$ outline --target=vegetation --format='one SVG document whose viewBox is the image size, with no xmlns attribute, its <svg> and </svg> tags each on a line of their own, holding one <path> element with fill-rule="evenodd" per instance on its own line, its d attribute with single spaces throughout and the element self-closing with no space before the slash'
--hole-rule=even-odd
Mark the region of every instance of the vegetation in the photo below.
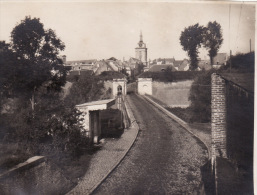
<svg viewBox="0 0 257 195">
<path fill-rule="evenodd" d="M 190 70 L 196 70 L 198 66 L 198 55 L 199 51 L 198 50 L 201 46 L 204 40 L 203 35 L 204 37 L 204 27 L 199 25 L 198 22 L 197 24 L 190 26 L 186 28 L 182 32 L 180 36 L 180 42 L 182 46 L 183 50 L 187 52 L 191 62 L 190 66 Z"/>
<path fill-rule="evenodd" d="M 37 92 L 40 88 L 45 88 L 49 91 L 60 91 L 62 86 L 65 84 L 66 70 L 62 64 L 62 60 L 58 56 L 60 51 L 64 50 L 65 46 L 63 42 L 56 36 L 55 32 L 51 29 L 45 30 L 42 24 L 38 18 L 34 18 L 26 17 L 21 23 L 14 27 L 11 33 L 11 40 L 12 38 L 11 47 L 12 51 L 16 54 L 16 59 L 12 59 L 15 61 L 15 66 L 12 66 L 13 70 L 13 75 L 7 75 L 12 77 L 5 77 L 7 82 L 12 84 L 7 87 L 3 88 L 13 95 L 22 95 L 23 97 L 30 98 L 31 106 L 33 111 L 36 103 L 35 96 Z"/>
<path fill-rule="evenodd" d="M 113 71 L 106 71 L 102 72 L 99 76 L 100 79 L 105 81 L 109 80 L 118 79 L 126 78 L 127 77 L 123 74 L 119 72 Z"/>
<path fill-rule="evenodd" d="M 75 105 L 83 103 L 100 99 L 100 98 L 103 93 L 102 89 L 104 88 L 104 84 L 102 80 L 100 78 L 90 74 L 90 72 L 87 72 L 89 73 L 80 77 L 76 77 L 77 79 L 78 80 L 74 81 L 68 95 L 65 97 L 64 101 L 66 105 L 70 107 L 74 107 Z"/>
<path fill-rule="evenodd" d="M 255 52 L 251 52 L 243 54 L 240 53 L 234 56 L 231 56 L 231 67 L 232 71 L 243 72 L 250 72 L 254 73 L 255 67 Z M 229 65 L 222 67 L 222 70 L 226 70 L 229 71 L 230 69 L 230 60 L 226 63 Z"/>
<path fill-rule="evenodd" d="M 51 29 L 45 30 L 43 25 L 38 18 L 25 17 L 13 30 L 11 34 L 12 41 L 8 44 L 4 42 L 0 42 L 0 100 L 1 106 L 0 115 L 0 152 L 2 157 L 6 157 L 1 159 L 2 168 L 9 168 L 4 165 L 12 163 L 16 164 L 24 160 L 24 157 L 35 155 L 45 155 L 56 163 L 62 162 L 63 166 L 71 161 L 66 159 L 80 159 L 81 155 L 90 150 L 89 141 L 81 131 L 78 115 L 80 114 L 73 106 L 76 102 L 96 99 L 101 93 L 97 90 L 104 85 L 98 80 L 89 75 L 77 80 L 71 90 L 72 92 L 69 97 L 63 98 L 61 91 L 66 81 L 66 75 L 67 71 L 63 65 L 62 61 L 59 57 L 59 52 L 65 48 L 64 44 Z M 10 155 L 3 155 L 4 148 L 16 144 L 20 147 L 11 147 L 14 151 L 8 151 Z M 81 99 L 72 98 L 72 95 L 80 97 Z"/>
<path fill-rule="evenodd" d="M 211 120 L 211 74 L 215 72 L 221 73 L 224 72 L 249 72 L 254 73 L 254 52 L 250 52 L 252 53 L 241 54 L 237 54 L 237 55 L 231 57 L 232 65 L 230 71 L 230 66 L 228 65 L 223 67 L 222 69 L 216 70 L 213 69 L 205 72 L 205 71 L 200 74 L 195 78 L 190 90 L 189 100 L 191 101 L 191 104 L 189 108 L 190 112 L 192 111 L 191 119 L 189 119 L 193 122 L 210 122 Z"/>
<path fill-rule="evenodd" d="M 219 25 L 216 21 L 212 22 L 209 22 L 206 28 L 205 27 L 204 36 L 204 47 L 208 49 L 208 54 L 210 58 L 211 65 L 213 65 L 213 58 L 216 56 L 219 49 L 223 41 L 221 29 L 220 23 Z"/>
<path fill-rule="evenodd" d="M 191 102 L 190 108 L 191 116 L 190 121 L 193 122 L 210 122 L 211 118 L 211 74 L 215 72 L 217 70 L 211 70 L 209 71 L 203 72 L 195 78 L 190 90 L 189 99 Z"/>
<path fill-rule="evenodd" d="M 187 52 L 191 62 L 190 69 L 191 70 L 196 70 L 198 66 L 198 56 L 199 52 L 198 49 L 203 45 L 208 51 L 208 56 L 209 54 L 211 64 L 213 64 L 213 58 L 216 56 L 219 49 L 223 41 L 222 35 L 221 28 L 220 24 L 215 21 L 213 22 L 208 22 L 207 27 L 201 26 L 198 23 L 194 25 L 188 27 L 183 30 L 180 37 L 180 42 L 182 46 L 183 50 Z"/>
<path fill-rule="evenodd" d="M 139 75 L 138 78 L 152 78 L 153 80 L 154 81 L 167 82 L 189 80 L 193 79 L 198 75 L 202 73 L 198 71 L 174 71 L 176 72 L 169 71 L 165 71 L 163 72 L 145 72 Z"/>
</svg>

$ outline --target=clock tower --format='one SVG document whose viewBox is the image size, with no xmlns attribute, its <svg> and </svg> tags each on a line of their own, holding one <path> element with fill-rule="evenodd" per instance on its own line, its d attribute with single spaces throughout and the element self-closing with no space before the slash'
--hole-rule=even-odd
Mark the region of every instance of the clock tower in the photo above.
<svg viewBox="0 0 257 195">
<path fill-rule="evenodd" d="M 140 42 L 139 40 L 138 45 L 135 49 L 135 53 L 136 57 L 135 58 L 139 60 L 146 66 L 147 66 L 147 50 L 146 45 L 143 41 L 142 31 L 140 34 Z"/>
</svg>

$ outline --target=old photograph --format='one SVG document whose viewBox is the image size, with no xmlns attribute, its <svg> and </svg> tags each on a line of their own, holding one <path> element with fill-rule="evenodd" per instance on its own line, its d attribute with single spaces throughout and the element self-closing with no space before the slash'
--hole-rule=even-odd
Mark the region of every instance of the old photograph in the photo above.
<svg viewBox="0 0 257 195">
<path fill-rule="evenodd" d="M 178 195 L 250 195 L 254 194 L 254 101 L 256 2 L 238 1 L 128 1 L 118 0 L 94 1 L 35 1 L 0 1 L 0 195 L 78 194 L 107 195 L 131 194 Z"/>
</svg>

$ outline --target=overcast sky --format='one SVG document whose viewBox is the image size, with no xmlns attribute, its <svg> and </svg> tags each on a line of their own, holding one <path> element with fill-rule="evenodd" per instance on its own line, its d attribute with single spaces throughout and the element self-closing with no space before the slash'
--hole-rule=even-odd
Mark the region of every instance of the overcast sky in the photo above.
<svg viewBox="0 0 257 195">
<path fill-rule="evenodd" d="M 250 51 L 249 40 L 251 39 L 253 51 L 255 40 L 255 5 L 244 3 L 232 3 L 231 6 L 227 3 L 179 3 L 165 2 L 159 3 L 155 2 L 127 3 L 111 2 L 107 3 L 69 2 L 6 2 L 0 1 L 0 40 L 10 41 L 10 34 L 13 28 L 28 15 L 39 18 L 44 25 L 44 27 L 53 29 L 56 33 L 66 45 L 65 51 L 61 53 L 67 55 L 67 60 L 98 59 L 105 59 L 113 56 L 119 59 L 133 57 L 135 57 L 135 48 L 139 40 L 140 30 L 143 34 L 143 39 L 148 49 L 148 58 L 153 59 L 161 57 L 174 57 L 178 60 L 188 57 L 186 52 L 182 50 L 179 40 L 181 32 L 187 27 L 195 24 L 206 25 L 210 21 L 216 21 L 221 25 L 224 41 L 222 46 L 219 52 L 224 52 L 229 53 L 230 48 L 234 54 L 238 52 L 244 53 Z M 201 50 L 200 57 L 207 56 L 205 50 Z M 230 14 L 230 26 L 229 23 L 229 6 L 231 11 Z"/>
</svg>

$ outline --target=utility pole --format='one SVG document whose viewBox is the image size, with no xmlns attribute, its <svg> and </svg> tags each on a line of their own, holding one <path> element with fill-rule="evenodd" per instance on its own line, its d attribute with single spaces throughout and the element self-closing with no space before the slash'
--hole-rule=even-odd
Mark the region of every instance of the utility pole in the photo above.
<svg viewBox="0 0 257 195">
<path fill-rule="evenodd" d="M 251 52 L 251 38 L 250 40 L 250 54 Z"/>
<path fill-rule="evenodd" d="M 231 63 L 232 64 L 231 60 L 232 62 L 231 58 L 232 52 L 230 49 L 230 74 L 231 72 L 231 65 L 232 67 Z"/>
</svg>

